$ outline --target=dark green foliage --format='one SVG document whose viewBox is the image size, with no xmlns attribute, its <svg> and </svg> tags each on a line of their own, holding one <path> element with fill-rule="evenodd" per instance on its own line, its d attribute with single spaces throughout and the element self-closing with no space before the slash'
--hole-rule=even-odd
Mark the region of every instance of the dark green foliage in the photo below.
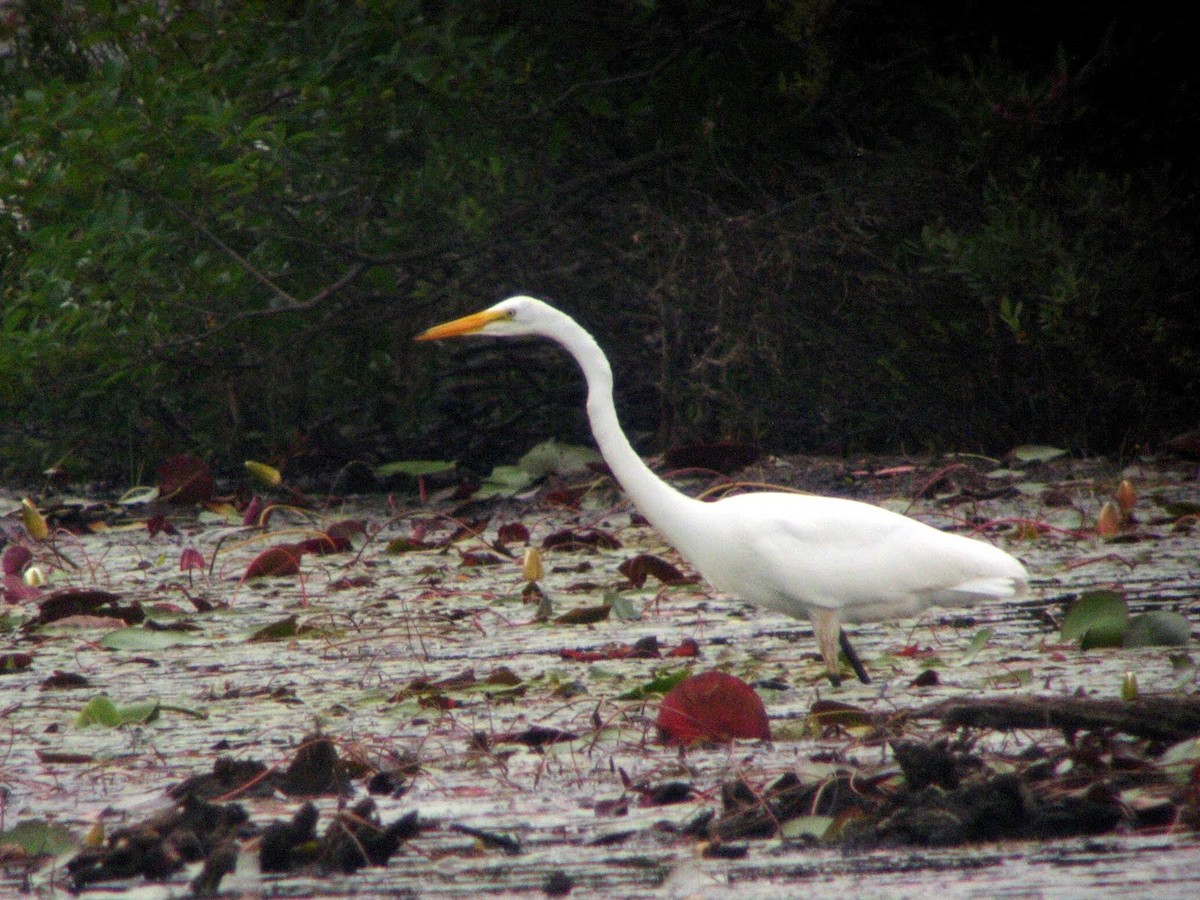
<svg viewBox="0 0 1200 900">
<path fill-rule="evenodd" d="M 451 358 L 407 341 L 421 327 L 519 290 L 547 296 L 577 314 L 612 354 L 629 430 L 665 441 L 735 435 L 778 449 L 999 448 L 1032 438 L 1103 451 L 1154 439 L 1200 414 L 1200 315 L 1196 298 L 1196 165 L 1182 138 L 1198 109 L 1179 23 L 1110 21 L 1084 3 L 1067 16 L 1038 7 L 977 10 L 869 2 L 420 3 L 412 0 L 184 3 L 33 0 L 9 5 L 0 29 L 0 446 L 6 468 L 30 474 L 66 455 L 75 469 L 133 477 L 168 453 L 187 450 L 238 466 L 243 458 L 283 458 L 333 470 L 353 457 L 515 457 L 545 436 L 585 440 L 578 378 L 552 348 L 457 348 Z"/>
</svg>

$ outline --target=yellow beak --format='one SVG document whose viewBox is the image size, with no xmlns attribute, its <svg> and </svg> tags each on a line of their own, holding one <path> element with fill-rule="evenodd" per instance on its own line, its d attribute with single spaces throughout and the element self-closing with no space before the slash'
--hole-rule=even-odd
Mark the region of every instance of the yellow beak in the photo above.
<svg viewBox="0 0 1200 900">
<path fill-rule="evenodd" d="M 427 341 L 473 334 L 478 332 L 491 322 L 505 317 L 505 313 L 494 310 L 486 310 L 445 323 L 433 327 L 416 336 L 413 340 L 420 341 Z"/>
</svg>

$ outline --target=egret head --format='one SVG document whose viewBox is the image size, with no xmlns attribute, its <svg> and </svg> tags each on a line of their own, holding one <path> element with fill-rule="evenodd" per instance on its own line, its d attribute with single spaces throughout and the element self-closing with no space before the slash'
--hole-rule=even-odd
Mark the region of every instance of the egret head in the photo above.
<svg viewBox="0 0 1200 900">
<path fill-rule="evenodd" d="M 487 309 L 431 328 L 416 336 L 415 340 L 422 341 L 437 340 L 445 338 L 472 335 L 509 337 L 527 335 L 552 335 L 558 320 L 564 317 L 551 307 L 539 300 L 526 296 L 514 296 Z"/>
</svg>

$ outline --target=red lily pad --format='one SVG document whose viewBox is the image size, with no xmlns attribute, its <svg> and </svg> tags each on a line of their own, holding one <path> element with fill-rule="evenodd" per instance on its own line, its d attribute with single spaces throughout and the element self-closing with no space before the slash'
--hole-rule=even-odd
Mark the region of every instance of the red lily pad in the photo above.
<svg viewBox="0 0 1200 900">
<path fill-rule="evenodd" d="M 636 587 L 642 587 L 648 576 L 652 576 L 662 583 L 668 585 L 677 585 L 693 583 L 696 579 L 687 577 L 677 568 L 659 557 L 648 554 L 640 554 L 626 560 L 618 566 L 618 571 L 623 575 Z"/>
<path fill-rule="evenodd" d="M 183 504 L 203 503 L 212 499 L 215 494 L 215 484 L 207 463 L 198 457 L 182 454 L 167 458 L 157 469 L 160 498 L 168 502 Z"/>
<path fill-rule="evenodd" d="M 0 564 L 4 575 L 20 576 L 24 570 L 33 559 L 33 554 L 26 546 L 19 544 L 13 544 L 6 548 L 0 560 Z"/>
<path fill-rule="evenodd" d="M 667 693 L 659 709 L 656 723 L 665 744 L 689 745 L 700 741 L 725 742 L 735 739 L 770 739 L 769 721 L 762 700 L 750 686 L 737 677 L 713 669 L 683 680 Z"/>
<path fill-rule="evenodd" d="M 293 544 L 282 544 L 267 549 L 258 555 L 249 565 L 244 576 L 246 580 L 264 577 L 286 576 L 298 574 L 300 570 L 300 560 L 304 551 L 300 546 Z"/>
</svg>

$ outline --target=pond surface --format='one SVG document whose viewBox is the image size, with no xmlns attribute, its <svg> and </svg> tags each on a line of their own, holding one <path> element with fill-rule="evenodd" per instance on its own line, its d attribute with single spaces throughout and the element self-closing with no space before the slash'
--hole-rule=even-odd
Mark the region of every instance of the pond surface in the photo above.
<svg viewBox="0 0 1200 900">
<path fill-rule="evenodd" d="M 854 627 L 854 643 L 876 682 L 828 684 L 807 623 L 749 607 L 700 585 L 623 587 L 624 608 L 640 615 L 571 626 L 553 620 L 565 611 L 595 606 L 624 583 L 617 565 L 641 552 L 687 567 L 635 518 L 604 479 L 589 484 L 576 510 L 546 503 L 545 496 L 480 505 L 489 542 L 503 524 L 522 523 L 531 539 L 510 541 L 511 559 L 476 538 L 432 549 L 389 552 L 389 541 L 416 536 L 431 544 L 452 530 L 446 502 L 398 508 L 385 498 L 355 498 L 312 512 L 277 511 L 265 534 L 195 509 L 167 511 L 177 534 L 148 531 L 149 508 L 111 508 L 104 531 L 59 536 L 32 548 L 53 589 L 102 589 L 141 606 L 171 637 L 113 641 L 114 623 L 89 614 L 22 629 L 39 601 L 1 606 L 0 654 L 29 654 L 30 665 L 0 676 L 0 831 L 27 819 L 60 824 L 78 839 L 99 824 L 106 835 L 172 805 L 165 791 L 225 756 L 285 767 L 304 740 L 319 731 L 365 769 L 406 772 L 403 792 L 375 797 L 383 823 L 417 809 L 425 830 L 401 847 L 388 866 L 331 878 L 261 875 L 252 849 L 244 849 L 223 891 L 265 896 L 496 896 L 542 892 L 566 875 L 573 897 L 852 896 L 1053 897 L 1123 893 L 1200 896 L 1200 838 L 1183 823 L 1046 842 L 1003 842 L 955 848 L 885 848 L 851 851 L 807 840 L 742 840 L 740 859 L 710 859 L 686 827 L 705 810 L 720 809 L 722 785 L 738 779 L 760 790 L 788 772 L 813 780 L 847 768 L 873 778 L 897 771 L 888 743 L 862 729 L 814 730 L 807 718 L 818 697 L 884 716 L 949 698 L 1041 695 L 1119 698 L 1133 676 L 1141 693 L 1197 693 L 1194 647 L 1080 650 L 1059 640 L 1057 622 L 1078 593 L 1102 587 L 1123 591 L 1132 610 L 1170 608 L 1194 621 L 1200 596 L 1200 528 L 1159 504 L 1200 501 L 1194 467 L 1148 464 L 1126 472 L 1139 490 L 1134 522 L 1111 541 L 1087 532 L 1120 476 L 1099 465 L 1013 474 L 990 483 L 1020 485 L 986 500 L 964 496 L 954 485 L 912 505 L 909 513 L 939 526 L 965 521 L 1038 523 L 999 531 L 996 540 L 1027 563 L 1036 586 L 1031 600 Z M 770 716 L 774 740 L 683 751 L 658 744 L 653 723 L 660 695 L 635 693 L 666 673 L 720 667 L 756 686 Z M 244 581 L 249 562 L 269 546 L 310 537 L 342 518 L 362 521 L 371 539 L 355 538 L 355 552 L 303 556 L 298 575 Z M 600 530 L 621 544 L 545 551 L 543 620 L 527 597 L 520 559 L 525 549 L 566 528 Z M 156 720 L 113 728 L 76 726 L 80 710 L 101 693 L 118 706 L 158 700 Z M 974 734 L 978 751 L 1005 760 L 1063 743 L 1060 732 L 1019 730 Z M 595 651 L 652 637 L 665 652 L 693 638 L 699 657 L 569 661 L 562 650 Z M 63 857 L 31 873 L 13 864 L 0 877 L 0 895 L 26 890 L 48 896 L 64 888 Z M 194 866 L 158 885 L 139 880 L 95 887 L 83 896 L 185 897 Z M 904 507 L 927 467 L 896 480 L 859 475 L 852 492 Z M 278 796 L 241 800 L 256 824 L 291 818 L 301 801 Z M 686 802 L 645 806 L 641 788 L 676 780 L 693 788 Z M 932 721 L 909 721 L 904 736 L 932 740 L 950 735 Z M 18 498 L 0 498 L 8 532 L 18 538 Z M 459 827 L 511 837 L 518 853 L 490 844 Z M 554 744 L 529 740 L 534 726 L 575 735 Z M 184 548 L 199 550 L 208 569 L 180 572 Z M 86 685 L 45 690 L 56 672 L 83 677 Z M 337 799 L 317 800 L 324 823 L 338 810 Z M 284 622 L 272 639 L 251 641 L 263 628 Z M 931 668 L 938 683 L 917 687 L 913 680 Z M 993 635 L 979 650 L 971 642 L 987 626 Z"/>
</svg>

